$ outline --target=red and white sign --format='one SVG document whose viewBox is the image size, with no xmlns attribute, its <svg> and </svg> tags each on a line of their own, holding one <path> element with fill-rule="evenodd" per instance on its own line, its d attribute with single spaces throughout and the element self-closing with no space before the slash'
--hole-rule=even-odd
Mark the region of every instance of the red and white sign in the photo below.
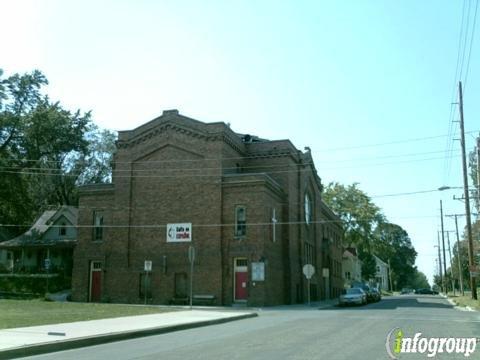
<svg viewBox="0 0 480 360">
<path fill-rule="evenodd" d="M 192 242 L 192 223 L 178 223 L 176 224 L 167 224 L 166 232 L 166 242 Z"/>
</svg>

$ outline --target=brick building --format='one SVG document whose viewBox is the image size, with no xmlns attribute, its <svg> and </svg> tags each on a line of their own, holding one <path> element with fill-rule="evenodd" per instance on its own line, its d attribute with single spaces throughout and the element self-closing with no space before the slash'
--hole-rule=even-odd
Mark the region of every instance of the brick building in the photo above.
<svg viewBox="0 0 480 360">
<path fill-rule="evenodd" d="M 143 302 L 146 295 L 151 303 L 164 303 L 188 297 L 190 284 L 188 253 L 190 245 L 195 249 L 193 294 L 208 297 L 215 304 L 245 303 L 260 306 L 306 301 L 307 283 L 301 269 L 307 262 L 315 266 L 316 273 L 311 280 L 312 299 L 337 296 L 343 287 L 341 266 L 342 256 L 342 229 L 338 219 L 321 200 L 322 185 L 313 163 L 310 150 L 300 151 L 288 140 L 271 141 L 248 135 L 237 134 L 224 123 L 204 123 L 181 115 L 174 109 L 159 117 L 133 130 L 119 132 L 112 179 L 112 184 L 84 186 L 80 190 L 78 243 L 74 255 L 73 300 L 81 301 Z M 145 280 L 144 261 L 152 261 L 152 269 Z"/>
</svg>

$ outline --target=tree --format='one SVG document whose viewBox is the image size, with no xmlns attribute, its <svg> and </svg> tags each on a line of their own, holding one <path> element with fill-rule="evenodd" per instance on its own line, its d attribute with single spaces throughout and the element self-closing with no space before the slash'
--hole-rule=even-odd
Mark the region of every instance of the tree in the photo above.
<svg viewBox="0 0 480 360">
<path fill-rule="evenodd" d="M 326 188 L 323 195 L 323 199 L 328 206 L 341 218 L 344 226 L 344 245 L 347 247 L 354 245 L 367 251 L 369 250 L 373 236 L 374 228 L 385 219 L 379 207 L 374 204 L 368 195 L 358 188 L 358 183 L 346 186 L 338 183 L 330 183 Z"/>
<path fill-rule="evenodd" d="M 22 231 L 46 206 L 77 205 L 77 185 L 89 182 L 106 182 L 110 180 L 111 172 L 111 159 L 114 149 L 115 133 L 99 129 L 92 122 L 90 112 L 81 113 L 79 109 L 73 113 L 63 108 L 59 102 L 51 102 L 49 98 L 41 93 L 42 86 L 49 84 L 44 75 L 38 70 L 23 75 L 15 74 L 7 78 L 2 78 L 4 72 L 0 70 L 0 171 L 2 175 L 0 179 L 0 223 L 18 225 L 12 228 L 14 234 Z"/>
<path fill-rule="evenodd" d="M 453 247 L 452 268 L 452 272 L 453 278 L 457 281 L 459 281 L 458 260 L 460 255 L 460 260 L 461 268 L 463 279 L 463 284 L 465 288 L 469 287 L 470 272 L 469 268 L 468 253 L 468 242 L 467 238 L 466 233 L 464 233 L 460 242 L 460 249 L 456 242 Z M 480 254 L 480 242 L 474 239 L 480 239 L 480 221 L 477 220 L 476 222 L 472 224 L 473 249 L 475 263 L 478 264 L 480 263 L 480 256 L 477 254 Z"/>
<path fill-rule="evenodd" d="M 375 230 L 375 239 L 373 242 L 373 249 L 376 255 L 386 262 L 389 262 L 392 272 L 392 279 L 399 289 L 410 284 L 415 278 L 416 274 L 415 261 L 417 254 L 406 231 L 398 225 L 386 222 L 379 224 Z"/>
<path fill-rule="evenodd" d="M 410 283 L 410 287 L 414 289 L 425 288 L 430 288 L 430 285 L 426 276 L 424 273 L 419 271 L 415 268 L 414 274 Z"/>
<path fill-rule="evenodd" d="M 362 262 L 362 277 L 366 280 L 373 278 L 376 272 L 376 263 L 372 251 L 372 243 L 374 240 L 374 231 L 377 226 L 385 220 L 380 208 L 373 203 L 368 195 L 358 188 L 358 183 L 347 186 L 337 183 L 331 183 L 326 187 L 323 198 L 327 205 L 341 218 L 344 228 L 344 246 L 348 247 L 355 246 L 358 250 L 359 257 Z"/>
</svg>

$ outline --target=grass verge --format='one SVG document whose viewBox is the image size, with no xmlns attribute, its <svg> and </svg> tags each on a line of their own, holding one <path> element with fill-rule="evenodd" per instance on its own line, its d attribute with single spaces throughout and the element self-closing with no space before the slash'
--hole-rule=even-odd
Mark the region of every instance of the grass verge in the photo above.
<svg viewBox="0 0 480 360">
<path fill-rule="evenodd" d="M 50 302 L 38 299 L 33 300 L 0 300 L 0 329 L 23 327 L 81 321 L 128 316 L 151 314 L 174 311 L 173 309 L 150 306 L 140 306 L 113 304 L 83 303 L 61 302 Z"/>
<path fill-rule="evenodd" d="M 468 306 L 478 311 L 480 310 L 480 304 L 479 300 L 473 300 L 470 295 L 460 296 L 454 296 L 450 294 L 449 293 L 449 298 L 453 301 L 459 306 L 466 307 Z"/>
</svg>

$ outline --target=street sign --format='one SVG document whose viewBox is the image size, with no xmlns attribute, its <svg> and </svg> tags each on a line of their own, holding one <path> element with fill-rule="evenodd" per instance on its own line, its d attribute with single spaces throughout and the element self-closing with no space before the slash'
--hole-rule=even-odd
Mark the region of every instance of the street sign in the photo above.
<svg viewBox="0 0 480 360">
<path fill-rule="evenodd" d="M 307 279 L 311 279 L 315 272 L 315 268 L 311 264 L 307 264 L 303 266 L 303 273 Z"/>
<path fill-rule="evenodd" d="M 188 259 L 190 263 L 193 263 L 195 260 L 195 248 L 193 246 L 189 246 L 188 253 Z"/>
<path fill-rule="evenodd" d="M 47 257 L 44 261 L 45 269 L 48 269 L 46 270 L 50 269 L 51 263 L 50 259 L 48 258 Z"/>
<path fill-rule="evenodd" d="M 329 268 L 323 268 L 322 271 L 322 275 L 324 278 L 328 278 L 329 276 Z"/>
<path fill-rule="evenodd" d="M 480 276 L 480 272 L 476 272 L 470 271 L 470 275 L 471 277 L 475 277 L 475 278 Z"/>
<path fill-rule="evenodd" d="M 144 271 L 148 272 L 152 271 L 152 261 L 146 260 L 145 259 L 144 266 Z"/>
</svg>

